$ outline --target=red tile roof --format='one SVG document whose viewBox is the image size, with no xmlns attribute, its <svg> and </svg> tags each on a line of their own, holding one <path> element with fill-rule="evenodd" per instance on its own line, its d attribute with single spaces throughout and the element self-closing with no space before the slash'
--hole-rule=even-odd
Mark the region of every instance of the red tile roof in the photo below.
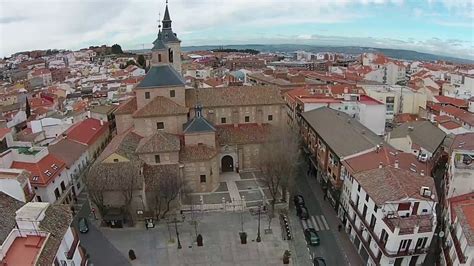
<svg viewBox="0 0 474 266">
<path fill-rule="evenodd" d="M 440 127 L 441 126 L 449 130 L 450 130 L 462 127 L 460 124 L 454 121 L 448 121 L 446 122 L 440 123 Z"/>
<path fill-rule="evenodd" d="M 409 153 L 399 152 L 395 149 L 390 147 L 384 146 L 378 151 L 380 152 L 373 151 L 348 159 L 343 161 L 344 166 L 352 173 L 355 173 L 372 169 L 378 168 L 381 162 L 383 166 L 390 165 L 394 166 L 397 160 L 400 168 L 414 172 L 414 170 L 419 173 L 423 170 L 427 176 L 429 174 L 427 165 L 417 160 L 416 156 Z"/>
<path fill-rule="evenodd" d="M 443 106 L 441 107 L 441 111 L 453 116 L 463 122 L 472 126 L 474 126 L 474 114 L 459 108 L 449 105 L 445 106 Z"/>
<path fill-rule="evenodd" d="M 438 102 L 442 104 L 449 104 L 459 108 L 467 108 L 468 106 L 468 101 L 463 99 L 458 99 L 451 97 L 440 95 L 438 96 L 434 96 L 434 97 L 437 101 Z"/>
<path fill-rule="evenodd" d="M 49 154 L 36 163 L 32 163 L 20 162 L 14 161 L 11 168 L 18 169 L 24 169 L 31 172 L 30 181 L 31 185 L 46 186 L 57 176 L 61 173 L 65 166 L 65 162 L 62 161 L 54 156 Z"/>
<path fill-rule="evenodd" d="M 128 114 L 133 114 L 137 109 L 137 105 L 136 98 L 134 97 L 120 104 L 114 113 L 115 115 Z"/>
<path fill-rule="evenodd" d="M 108 128 L 108 123 L 103 121 L 101 126 L 101 121 L 93 118 L 89 118 L 85 120 L 74 125 L 65 132 L 69 140 L 70 139 L 89 146 L 93 144 L 98 138 L 107 132 Z"/>
<path fill-rule="evenodd" d="M 30 106 L 32 109 L 40 107 L 51 107 L 53 106 L 53 102 L 47 99 L 43 98 L 30 98 L 32 99 L 28 99 Z"/>
<path fill-rule="evenodd" d="M 3 139 L 7 134 L 11 132 L 11 129 L 9 128 L 0 128 L 0 139 Z"/>
</svg>

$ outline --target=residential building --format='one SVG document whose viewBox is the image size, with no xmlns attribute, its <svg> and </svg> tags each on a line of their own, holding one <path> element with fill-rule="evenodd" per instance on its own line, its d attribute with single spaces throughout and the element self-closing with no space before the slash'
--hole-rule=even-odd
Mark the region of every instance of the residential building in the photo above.
<svg viewBox="0 0 474 266">
<path fill-rule="evenodd" d="M 92 118 L 88 118 L 84 120 L 75 124 L 68 129 L 64 134 L 68 139 L 72 140 L 87 146 L 87 150 L 89 158 L 94 158 L 98 157 L 100 153 L 105 147 L 110 138 L 110 133 L 108 123 L 101 120 L 96 119 Z"/>
<path fill-rule="evenodd" d="M 35 193 L 33 187 L 30 182 L 31 173 L 25 170 L 21 169 L 8 169 L 4 168 L 0 170 L 0 191 L 17 200 L 23 202 L 27 202 L 31 201 L 35 199 Z"/>
<path fill-rule="evenodd" d="M 387 138 L 387 142 L 397 149 L 405 152 L 414 154 L 421 161 L 429 163 L 432 165 L 437 162 L 437 161 L 443 152 L 443 143 L 446 135 L 442 130 L 438 128 L 429 121 L 414 121 L 401 124 L 388 133 Z"/>
<path fill-rule="evenodd" d="M 62 203 L 63 202 L 69 203 L 73 198 L 71 194 L 71 188 L 72 182 L 65 168 L 65 163 L 58 158 L 50 154 L 46 148 L 41 148 L 15 147 L 2 154 L 3 156 L 4 163 L 9 163 L 11 164 L 2 166 L 15 169 L 24 169 L 31 173 L 30 178 L 30 182 L 34 189 L 36 196 L 36 201 L 41 202 L 48 202 L 53 203 L 58 202 Z"/>
<path fill-rule="evenodd" d="M 2 229 L 2 244 L 0 247 L 0 260 L 2 264 L 7 265 L 87 265 L 87 257 L 84 249 L 80 246 L 80 242 L 78 234 L 70 225 L 73 219 L 69 206 L 38 202 L 30 202 L 23 205 L 13 200 L 7 198 L 0 193 L 0 203 L 2 215 L 2 220 L 7 222 L 6 227 Z M 12 205 L 5 208 L 7 202 Z M 8 232 L 5 238 L 4 232 Z"/>
<path fill-rule="evenodd" d="M 420 173 L 415 173 L 409 170 L 401 169 L 396 163 L 394 166 L 388 165 L 381 165 L 373 169 L 363 171 L 353 174 L 345 171 L 343 195 L 341 202 L 347 210 L 343 222 L 351 240 L 360 254 L 366 265 L 417 265 L 422 264 L 426 257 L 436 228 L 436 208 L 437 200 L 433 178 Z"/>
<path fill-rule="evenodd" d="M 382 138 L 378 136 L 354 118 L 343 112 L 326 107 L 322 107 L 302 114 L 302 121 L 300 129 L 305 146 L 305 151 L 311 163 L 312 171 L 316 174 L 318 181 L 322 184 L 324 191 L 337 211 L 339 202 L 339 196 L 343 181 L 341 174 L 341 161 L 345 160 L 358 155 L 375 150 L 384 143 Z"/>
<path fill-rule="evenodd" d="M 470 193 L 474 191 L 474 133 L 466 133 L 464 134 L 456 135 L 452 143 L 448 152 L 449 156 L 448 167 L 445 178 L 444 185 L 446 200 L 448 200 L 453 197 Z"/>
</svg>

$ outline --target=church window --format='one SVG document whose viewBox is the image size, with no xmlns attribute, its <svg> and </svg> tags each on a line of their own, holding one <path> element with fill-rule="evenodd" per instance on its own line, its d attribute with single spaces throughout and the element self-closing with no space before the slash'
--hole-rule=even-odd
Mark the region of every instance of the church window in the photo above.
<svg viewBox="0 0 474 266">
<path fill-rule="evenodd" d="M 145 99 L 150 99 L 150 92 L 145 92 Z"/>
<path fill-rule="evenodd" d="M 162 60 L 162 55 L 160 54 L 158 54 L 158 62 L 161 62 Z"/>
<path fill-rule="evenodd" d="M 157 129 L 160 130 L 164 129 L 164 122 L 157 122 Z"/>
<path fill-rule="evenodd" d="M 171 49 L 170 48 L 168 54 L 169 52 L 169 62 L 172 63 L 173 63 L 173 50 Z"/>
<path fill-rule="evenodd" d="M 173 97 L 171 98 L 175 97 L 175 90 L 170 90 L 170 97 Z"/>
</svg>

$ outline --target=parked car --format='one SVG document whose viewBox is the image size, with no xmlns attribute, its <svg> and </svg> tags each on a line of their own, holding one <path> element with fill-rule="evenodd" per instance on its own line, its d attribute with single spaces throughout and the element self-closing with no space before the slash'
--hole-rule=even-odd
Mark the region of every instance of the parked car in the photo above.
<svg viewBox="0 0 474 266">
<path fill-rule="evenodd" d="M 326 266 L 326 264 L 324 258 L 320 257 L 315 257 L 313 260 L 313 265 L 316 266 Z"/>
<path fill-rule="evenodd" d="M 306 207 L 305 208 L 304 206 L 300 208 L 300 211 L 298 215 L 300 219 L 305 220 L 309 219 L 309 213 Z"/>
<path fill-rule="evenodd" d="M 85 217 L 81 217 L 78 222 L 78 227 L 80 232 L 83 233 L 87 233 L 89 229 L 87 219 Z"/>
<path fill-rule="evenodd" d="M 303 196 L 301 195 L 295 195 L 293 199 L 294 201 L 294 203 L 296 207 L 301 206 L 299 207 L 305 206 L 305 202 Z"/>
<path fill-rule="evenodd" d="M 314 228 L 309 228 L 305 230 L 304 229 L 304 233 L 307 243 L 310 245 L 315 246 L 320 244 L 320 240 L 319 236 L 315 230 Z"/>
</svg>

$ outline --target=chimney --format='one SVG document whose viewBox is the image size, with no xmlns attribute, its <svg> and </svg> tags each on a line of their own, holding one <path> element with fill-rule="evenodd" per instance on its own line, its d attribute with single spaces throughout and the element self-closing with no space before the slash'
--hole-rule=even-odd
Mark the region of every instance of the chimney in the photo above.
<svg viewBox="0 0 474 266">
<path fill-rule="evenodd" d="M 394 166 L 395 168 L 399 168 L 399 161 L 397 160 L 395 160 Z"/>
<path fill-rule="evenodd" d="M 425 175 L 424 170 L 421 170 L 420 175 L 423 176 Z"/>
<path fill-rule="evenodd" d="M 379 162 L 379 168 L 383 168 L 383 163 L 381 162 Z"/>
</svg>

